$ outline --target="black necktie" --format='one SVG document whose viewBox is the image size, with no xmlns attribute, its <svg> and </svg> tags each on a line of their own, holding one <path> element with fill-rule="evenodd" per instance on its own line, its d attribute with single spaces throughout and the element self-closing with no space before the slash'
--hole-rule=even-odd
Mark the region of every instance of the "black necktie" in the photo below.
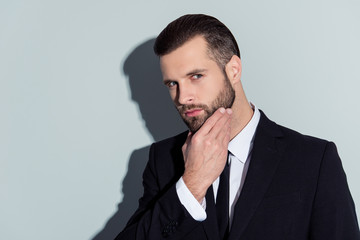
<svg viewBox="0 0 360 240">
<path fill-rule="evenodd" d="M 230 167 L 227 159 L 224 170 L 223 171 L 220 176 L 220 180 L 216 199 L 216 204 L 217 220 L 219 229 L 220 239 L 226 239 L 228 235 L 229 231 L 229 177 Z"/>
</svg>

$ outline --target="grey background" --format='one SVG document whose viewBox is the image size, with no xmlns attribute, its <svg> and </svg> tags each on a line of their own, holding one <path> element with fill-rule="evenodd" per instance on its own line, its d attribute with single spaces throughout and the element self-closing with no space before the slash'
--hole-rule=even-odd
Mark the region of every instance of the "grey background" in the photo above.
<svg viewBox="0 0 360 240">
<path fill-rule="evenodd" d="M 360 160 L 358 137 L 360 133 L 359 123 L 360 111 L 359 80 L 360 4 L 358 0 L 311 0 L 293 1 L 289 0 L 205 1 L 84 1 L 79 0 L 47 1 L 43 0 L 23 1 L 0 1 L 0 239 L 75 239 L 112 239 L 122 228 L 137 205 L 137 199 L 141 193 L 141 174 L 147 159 L 147 151 L 152 142 L 175 134 L 185 129 L 178 117 L 162 84 L 157 59 L 152 52 L 153 39 L 170 21 L 185 13 L 204 13 L 216 16 L 232 30 L 240 46 L 243 64 L 243 82 L 248 98 L 276 122 L 304 133 L 331 140 L 337 144 L 358 211 L 360 204 L 359 174 Z"/>
</svg>

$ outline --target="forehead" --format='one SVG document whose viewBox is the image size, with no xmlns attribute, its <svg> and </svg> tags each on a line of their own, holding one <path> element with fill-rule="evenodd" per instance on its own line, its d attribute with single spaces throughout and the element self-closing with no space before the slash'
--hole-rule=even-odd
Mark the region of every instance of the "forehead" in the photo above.
<svg viewBox="0 0 360 240">
<path fill-rule="evenodd" d="M 165 55 L 160 57 L 160 61 L 161 69 L 165 78 L 171 78 L 167 75 L 171 75 L 174 73 L 184 73 L 193 69 L 202 68 L 206 68 L 206 66 L 210 66 L 215 67 L 212 65 L 216 62 L 209 57 L 207 41 L 201 36 L 197 36 L 189 40 L 179 47 L 173 51 Z"/>
</svg>

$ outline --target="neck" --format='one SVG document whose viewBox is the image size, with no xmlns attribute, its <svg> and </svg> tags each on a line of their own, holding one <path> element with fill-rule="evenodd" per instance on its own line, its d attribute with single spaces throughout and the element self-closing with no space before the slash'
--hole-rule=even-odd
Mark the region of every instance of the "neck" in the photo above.
<svg viewBox="0 0 360 240">
<path fill-rule="evenodd" d="M 232 108 L 233 112 L 231 124 L 231 133 L 230 138 L 232 139 L 243 130 L 246 125 L 248 124 L 252 117 L 254 112 L 252 108 L 246 98 L 247 97 L 243 97 L 245 98 L 240 100 L 236 98 Z"/>
</svg>

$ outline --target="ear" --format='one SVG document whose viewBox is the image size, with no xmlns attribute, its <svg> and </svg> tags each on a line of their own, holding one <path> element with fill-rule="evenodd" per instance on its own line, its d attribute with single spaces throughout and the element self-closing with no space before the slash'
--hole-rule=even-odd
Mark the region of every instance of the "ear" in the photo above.
<svg viewBox="0 0 360 240">
<path fill-rule="evenodd" d="M 227 76 L 229 79 L 232 85 L 236 84 L 236 83 L 240 82 L 241 75 L 242 69 L 241 59 L 238 56 L 234 55 L 233 55 L 229 62 L 226 64 L 225 69 Z"/>
</svg>

